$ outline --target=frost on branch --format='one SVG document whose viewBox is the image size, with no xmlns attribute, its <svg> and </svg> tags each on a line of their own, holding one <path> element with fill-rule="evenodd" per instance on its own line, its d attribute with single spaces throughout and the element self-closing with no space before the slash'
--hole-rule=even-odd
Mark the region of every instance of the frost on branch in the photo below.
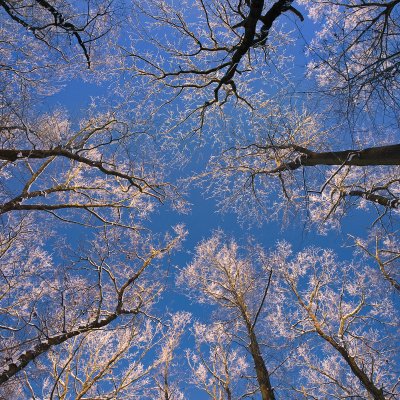
<svg viewBox="0 0 400 400">
<path fill-rule="evenodd" d="M 360 255 L 368 261 L 375 264 L 386 281 L 400 294 L 400 270 L 399 266 L 400 258 L 400 245 L 397 231 L 390 233 L 376 229 L 371 232 L 367 240 L 363 240 L 360 238 L 354 238 L 355 245 L 359 250 Z"/>
<path fill-rule="evenodd" d="M 400 154 L 400 144 L 391 144 L 380 146 L 372 146 L 368 144 L 368 137 L 363 138 L 355 149 L 341 149 L 337 138 L 331 136 L 335 131 L 330 132 L 323 130 L 322 115 L 312 114 L 306 111 L 299 113 L 292 109 L 285 109 L 270 103 L 270 110 L 255 117 L 252 121 L 251 134 L 238 140 L 231 146 L 224 145 L 220 155 L 211 157 L 207 172 L 202 177 L 204 184 L 208 186 L 210 194 L 219 200 L 220 209 L 224 211 L 234 210 L 243 221 L 256 214 L 258 222 L 266 217 L 293 221 L 292 215 L 317 224 L 322 233 L 333 227 L 338 228 L 342 217 L 349 213 L 352 207 L 367 210 L 377 209 L 379 219 L 387 214 L 395 219 L 399 212 L 400 186 L 399 176 Z"/>
<path fill-rule="evenodd" d="M 252 248 L 252 255 L 244 253 L 235 241 L 226 239 L 222 232 L 216 232 L 210 239 L 201 243 L 197 247 L 193 262 L 182 271 L 178 278 L 178 284 L 185 285 L 190 295 L 197 298 L 199 302 L 213 304 L 216 309 L 216 315 L 224 328 L 239 338 L 249 353 L 249 360 L 256 371 L 256 378 L 249 384 L 255 386 L 260 393 L 263 400 L 275 400 L 275 393 L 269 370 L 275 363 L 266 356 L 261 347 L 262 339 L 269 341 L 274 337 L 274 332 L 270 331 L 271 335 L 268 339 L 262 333 L 260 321 L 264 320 L 266 314 L 274 311 L 269 306 L 268 294 L 271 284 L 272 272 L 265 274 L 260 266 L 263 261 L 263 253 L 259 247 Z M 225 373 L 225 377 L 218 374 L 217 382 L 207 381 L 207 374 L 204 369 L 208 364 L 208 360 L 199 364 L 198 381 L 203 390 L 221 390 L 225 392 L 231 390 L 225 382 L 234 371 Z M 206 332 L 205 339 L 213 337 L 212 332 Z M 198 332 L 202 329 L 199 324 L 197 328 Z M 227 361 L 221 360 L 228 367 Z"/>
<path fill-rule="evenodd" d="M 289 244 L 280 242 L 275 252 L 271 253 L 271 267 L 282 279 L 282 291 L 285 295 L 284 303 L 287 320 L 282 322 L 288 331 L 292 331 L 300 340 L 301 345 L 297 346 L 290 364 L 304 379 L 298 391 L 305 395 L 320 397 L 321 390 L 328 397 L 354 396 L 379 399 L 394 398 L 398 392 L 396 372 L 396 329 L 397 321 L 394 302 L 391 294 L 382 283 L 383 277 L 367 264 L 348 261 L 340 262 L 332 251 L 315 248 L 309 248 L 296 254 L 291 253 Z"/>
<path fill-rule="evenodd" d="M 294 41 L 282 22 L 287 14 L 303 20 L 301 13 L 296 9 L 293 1 L 281 0 L 271 3 L 263 0 L 247 1 L 236 0 L 186 1 L 176 4 L 172 1 L 158 1 L 133 1 L 135 14 L 142 17 L 133 19 L 134 33 L 130 46 L 125 46 L 127 58 L 127 65 L 132 75 L 142 77 L 157 93 L 161 91 L 166 100 L 165 104 L 178 98 L 185 102 L 184 119 L 189 119 L 194 116 L 200 118 L 200 125 L 194 130 L 201 130 L 209 112 L 219 111 L 219 107 L 229 103 L 231 99 L 250 109 L 256 108 L 256 96 L 252 95 L 251 84 L 261 82 L 267 77 L 274 80 L 270 72 L 276 69 L 286 74 L 286 62 L 290 57 L 285 54 L 284 46 Z M 154 32 L 158 31 L 161 26 L 164 32 L 153 41 Z M 140 51 L 146 45 L 146 52 Z"/>
<path fill-rule="evenodd" d="M 157 157 L 157 170 L 153 166 L 156 157 L 156 151 L 149 138 L 136 132 L 140 127 L 130 127 L 126 121 L 113 113 L 96 114 L 81 122 L 80 128 L 72 130 L 72 123 L 69 118 L 59 111 L 49 115 L 43 115 L 36 120 L 29 121 L 29 131 L 23 126 L 15 126 L 9 137 L 3 135 L 0 158 L 3 162 L 0 167 L 15 177 L 18 173 L 21 178 L 1 182 L 4 191 L 1 197 L 0 214 L 18 211 L 42 211 L 62 219 L 90 225 L 117 224 L 134 227 L 131 210 L 136 210 L 136 222 L 149 214 L 157 204 L 169 198 L 178 204 L 180 199 L 173 185 L 168 184 L 164 179 L 161 156 Z M 86 214 L 86 217 L 77 219 L 76 214 Z M 137 150 L 139 141 L 142 146 Z"/>
<path fill-rule="evenodd" d="M 348 0 L 341 2 L 331 2 L 315 0 L 302 0 L 301 2 L 307 9 L 312 19 L 323 26 L 313 40 L 309 49 L 311 56 L 318 54 L 318 58 L 309 65 L 309 73 L 316 77 L 319 85 L 328 92 L 345 96 L 351 108 L 359 105 L 368 107 L 369 111 L 373 112 L 374 107 L 387 107 L 398 111 L 400 82 L 399 77 L 400 9 L 399 0 L 370 2 L 355 0 Z"/>
<path fill-rule="evenodd" d="M 210 325 L 195 323 L 194 328 L 194 332 L 195 348 L 186 350 L 186 356 L 191 372 L 191 383 L 204 392 L 211 398 L 237 398 L 248 395 L 256 390 L 246 377 L 251 375 L 249 364 L 246 355 L 242 349 L 234 344 L 233 337 L 226 324 L 217 321 Z"/>
<path fill-rule="evenodd" d="M 136 328 L 136 323 L 145 323 L 153 305 L 157 300 L 163 288 L 161 282 L 153 278 L 160 275 L 160 271 L 153 271 L 160 262 L 161 258 L 175 248 L 183 238 L 182 228 L 177 229 L 178 234 L 157 240 L 130 230 L 119 228 L 104 229 L 90 245 L 89 249 L 83 249 L 74 252 L 70 249 L 61 249 L 72 256 L 65 264 L 55 265 L 36 249 L 37 244 L 31 240 L 24 243 L 23 251 L 18 251 L 18 244 L 24 239 L 23 230 L 28 228 L 21 224 L 19 233 L 10 240 L 4 239 L 2 243 L 1 264 L 2 275 L 1 296 L 2 325 L 0 327 L 2 333 L 3 363 L 5 367 L 0 375 L 0 382 L 10 388 L 23 372 L 36 370 L 33 363 L 38 360 L 44 362 L 46 355 L 69 343 L 78 343 L 89 334 L 95 331 L 106 332 L 115 328 L 120 323 L 128 329 Z M 24 266 L 32 267 L 28 270 L 17 270 Z M 135 334 L 135 341 L 142 337 Z M 43 235 L 37 235 L 38 239 L 44 239 Z M 29 260 L 39 265 L 30 265 Z"/>
<path fill-rule="evenodd" d="M 216 309 L 211 315 L 212 323 L 196 323 L 193 331 L 197 347 L 186 351 L 189 364 L 193 372 L 193 383 L 207 393 L 219 393 L 222 399 L 238 391 L 243 394 L 259 389 L 266 399 L 271 392 L 263 392 L 259 382 L 247 375 L 235 375 L 235 370 L 229 363 L 230 357 L 240 357 L 236 344 L 249 350 L 242 363 L 238 361 L 236 366 L 257 368 L 256 344 L 261 343 L 258 354 L 269 366 L 280 356 L 282 360 L 271 375 L 273 395 L 289 398 L 298 396 L 335 398 L 350 397 L 385 399 L 398 397 L 397 370 L 397 332 L 396 301 L 383 275 L 371 264 L 359 259 L 359 251 L 355 260 L 339 260 L 334 251 L 312 247 L 294 253 L 289 243 L 281 242 L 271 252 L 263 252 L 258 246 L 245 249 L 219 232 L 210 239 L 201 243 L 197 248 L 194 262 L 183 270 L 180 279 L 184 278 L 191 294 L 214 305 Z M 258 280 L 245 290 L 247 273 L 250 277 L 257 271 Z"/>
</svg>

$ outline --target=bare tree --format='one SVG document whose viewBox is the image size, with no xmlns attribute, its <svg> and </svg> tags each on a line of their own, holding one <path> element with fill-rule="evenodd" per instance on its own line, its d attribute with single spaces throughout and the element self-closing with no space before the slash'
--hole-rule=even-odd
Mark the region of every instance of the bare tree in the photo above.
<svg viewBox="0 0 400 400">
<path fill-rule="evenodd" d="M 105 79 L 101 69 L 112 57 L 119 36 L 113 1 L 62 2 L 34 1 L 0 1 L 0 12 L 5 22 L 0 31 L 2 56 L 0 98 L 2 109 L 0 117 L 0 174 L 1 262 L 0 319 L 1 361 L 0 382 L 4 396 L 39 396 L 35 389 L 45 370 L 53 370 L 54 381 L 46 396 L 65 398 L 71 390 L 67 381 L 74 382 L 75 397 L 85 397 L 117 365 L 127 357 L 132 347 L 139 346 L 146 320 L 151 320 L 150 310 L 163 289 L 162 281 L 153 277 L 149 267 L 173 249 L 184 236 L 184 229 L 178 228 L 174 236 L 159 240 L 143 231 L 142 223 L 157 204 L 165 201 L 172 186 L 166 183 L 162 157 L 148 130 L 148 114 L 141 113 L 140 101 L 130 102 L 130 108 L 121 105 L 122 99 L 114 92 L 109 95 L 116 101 L 93 101 L 81 118 L 76 118 L 64 109 L 42 105 L 52 103 L 51 95 L 59 91 L 66 82 L 91 70 L 89 80 Z M 81 241 L 65 234 L 70 222 L 83 226 L 78 234 Z M 90 376 L 79 370 L 80 360 L 88 360 L 93 356 Z M 125 382 L 117 391 L 123 392 L 136 380 L 131 375 L 120 378 Z M 118 347 L 114 353 L 106 355 L 113 343 Z M 59 361 L 66 368 L 56 369 Z M 80 249 L 68 250 L 80 244 Z M 98 340 L 103 335 L 104 343 Z"/>
<path fill-rule="evenodd" d="M 300 12 L 292 5 L 293 1 L 276 1 L 271 5 L 262 0 L 244 1 L 220 0 L 202 1 L 191 2 L 191 7 L 182 6 L 178 8 L 171 2 L 158 1 L 150 2 L 135 2 L 138 10 L 142 15 L 148 26 L 149 38 L 146 32 L 141 35 L 143 40 L 149 39 L 153 47 L 163 51 L 168 57 L 163 63 L 163 54 L 139 53 L 133 49 L 126 53 L 132 58 L 134 70 L 143 75 L 164 83 L 168 87 L 182 90 L 213 88 L 213 98 L 206 99 L 206 106 L 219 102 L 221 89 L 225 90 L 224 101 L 232 94 L 244 100 L 237 89 L 236 80 L 240 75 L 252 70 L 252 51 L 258 52 L 267 59 L 269 51 L 268 44 L 270 33 L 276 23 L 284 13 L 291 12 L 303 21 L 304 19 Z M 170 34 L 164 38 L 149 36 L 160 25 L 165 27 Z M 192 21 L 189 14 L 195 9 L 197 21 Z M 171 69 L 169 57 L 179 68 Z"/>
<path fill-rule="evenodd" d="M 241 340 L 251 356 L 253 366 L 255 370 L 258 387 L 263 400 L 270 400 L 276 398 L 274 387 L 271 381 L 270 371 L 267 367 L 267 361 L 263 352 L 257 324 L 266 307 L 265 303 L 270 283 L 271 274 L 265 278 L 257 274 L 255 266 L 257 261 L 249 258 L 242 258 L 238 253 L 238 246 L 235 242 L 225 243 L 221 234 L 217 233 L 210 239 L 197 246 L 194 262 L 183 270 L 178 279 L 178 283 L 186 285 L 194 297 L 199 301 L 216 305 L 219 311 L 225 314 L 225 318 L 231 325 L 225 329 L 232 329 L 232 333 L 241 336 Z"/>
<path fill-rule="evenodd" d="M 367 266 L 348 261 L 339 262 L 332 251 L 312 248 L 293 254 L 288 243 L 281 243 L 275 252 L 270 255 L 271 266 L 276 274 L 282 276 L 283 282 L 281 292 L 286 294 L 281 307 L 287 318 L 279 322 L 286 327 L 288 335 L 292 333 L 301 338 L 292 360 L 292 365 L 305 380 L 294 386 L 296 390 L 307 398 L 345 398 L 354 397 L 380 399 L 394 399 L 398 394 L 398 386 L 396 368 L 396 356 L 397 346 L 395 336 L 397 322 L 394 309 L 395 305 L 390 293 L 382 285 L 382 277 Z"/>
<path fill-rule="evenodd" d="M 154 207 L 154 203 L 165 201 L 171 186 L 166 183 L 161 155 L 149 134 L 148 114 L 143 113 L 143 100 L 123 106 L 124 99 L 114 91 L 89 105 L 79 118 L 73 116 L 63 107 L 56 107 L 52 103 L 52 95 L 60 91 L 71 79 L 84 76 L 90 82 L 106 80 L 111 68 L 105 72 L 98 64 L 105 65 L 112 57 L 119 36 L 116 6 L 112 1 L 87 1 L 76 4 L 66 1 L 1 1 L 0 7 L 5 23 L 0 33 L 1 42 L 0 51 L 4 60 L 0 71 L 3 77 L 0 93 L 2 112 L 0 116 L 0 157 L 1 183 L 0 214 L 38 211 L 53 215 L 57 218 L 89 225 L 118 224 L 133 227 L 137 221 L 133 222 L 131 211 L 136 208 L 138 220 Z M 79 57 L 81 51 L 94 70 L 88 74 Z"/>
<path fill-rule="evenodd" d="M 177 312 L 171 316 L 170 320 L 166 324 L 166 337 L 162 344 L 162 346 L 158 360 L 157 367 L 152 377 L 154 384 L 153 390 L 151 391 L 153 398 L 157 398 L 161 400 L 182 400 L 185 398 L 181 386 L 183 375 L 183 371 L 179 368 L 181 359 L 178 355 L 180 342 L 187 329 L 188 325 L 191 320 L 191 315 L 187 312 Z"/>
<path fill-rule="evenodd" d="M 304 200 L 295 210 L 307 210 L 313 220 L 338 226 L 338 219 L 352 206 L 378 209 L 378 217 L 397 214 L 399 202 L 398 137 L 392 133 L 398 129 L 398 113 L 392 109 L 398 98 L 398 58 L 399 36 L 397 18 L 399 6 L 397 1 L 379 3 L 303 1 L 311 18 L 322 22 L 315 27 L 314 40 L 308 47 L 313 49 L 307 57 L 299 61 L 309 65 L 308 78 L 317 76 L 316 88 L 310 79 L 297 90 L 298 80 L 289 71 L 292 64 L 291 53 L 283 48 L 295 39 L 284 25 L 285 20 L 292 27 L 300 19 L 299 30 L 310 28 L 311 20 L 304 18 L 294 2 L 234 1 L 193 1 L 190 7 L 177 7 L 170 1 L 136 2 L 138 17 L 135 24 L 140 35 L 126 49 L 126 68 L 132 76 L 143 78 L 160 99 L 160 106 L 172 111 L 163 128 L 168 132 L 201 131 L 213 136 L 212 141 L 221 143 L 220 164 L 215 156 L 212 161 L 212 175 L 218 183 L 210 191 L 228 196 L 224 204 L 234 205 L 242 215 L 249 212 L 235 201 L 242 198 L 269 211 L 270 193 L 280 198 L 273 206 L 286 211 L 299 200 Z M 344 93 L 356 105 L 357 115 L 350 131 L 348 124 L 351 112 L 332 116 L 334 108 L 331 103 L 340 102 Z M 385 115 L 376 114 L 386 105 Z M 148 51 L 142 52 L 143 42 L 147 44 Z M 303 129 L 311 129 L 310 135 Z"/>
<path fill-rule="evenodd" d="M 166 87 L 165 93 L 172 102 L 176 96 L 185 100 L 186 119 L 191 115 L 199 116 L 201 120 L 200 129 L 207 113 L 213 109 L 220 111 L 231 98 L 254 110 L 261 106 L 260 96 L 269 97 L 276 92 L 276 87 L 287 88 L 289 92 L 296 91 L 297 81 L 289 72 L 294 54 L 300 51 L 299 47 L 284 51 L 296 38 L 289 29 L 296 27 L 297 21 L 299 33 L 313 31 L 312 43 L 306 43 L 309 52 L 308 57 L 301 60 L 308 68 L 309 76 L 316 77 L 319 90 L 332 101 L 332 95 L 342 98 L 346 96 L 349 110 L 368 108 L 368 113 L 377 116 L 376 109 L 387 108 L 389 119 L 397 119 L 390 110 L 398 110 L 399 18 L 399 1 L 368 2 L 362 1 L 280 1 L 270 2 L 250 0 L 200 0 L 177 7 L 172 1 L 136 2 L 136 13 L 141 16 L 133 22 L 137 36 L 130 46 L 125 46 L 129 71 L 147 79 L 148 83 L 155 88 Z M 306 7 L 310 18 L 304 18 L 298 7 Z M 147 52 L 140 51 L 144 42 L 147 46 Z M 304 89 L 310 91 L 310 83 Z M 157 35 L 161 26 L 162 33 Z"/>
<path fill-rule="evenodd" d="M 149 398 L 152 390 L 152 380 L 157 374 L 157 370 L 165 361 L 163 357 L 165 349 L 169 347 L 171 340 L 178 342 L 184 330 L 182 328 L 187 317 L 184 313 L 177 313 L 172 316 L 170 321 L 166 320 L 162 322 L 144 317 L 137 317 L 134 324 L 122 325 L 117 328 L 104 331 L 94 331 L 66 343 L 63 347 L 48 355 L 52 373 L 50 377 L 45 378 L 44 396 L 50 399 L 64 399 L 73 396 L 78 399 L 92 398 L 97 399 L 109 399 L 121 397 L 129 399 L 142 398 Z"/>
<path fill-rule="evenodd" d="M 4 214 L 14 211 L 41 211 L 63 218 L 77 221 L 76 217 L 69 218 L 64 211 L 79 211 L 78 215 L 87 214 L 87 222 L 98 219 L 98 223 L 126 224 L 125 211 L 136 209 L 142 215 L 152 208 L 153 201 L 163 202 L 171 186 L 163 181 L 161 163 L 157 171 L 151 169 L 152 148 L 148 146 L 147 163 L 142 153 L 129 151 L 126 146 L 135 146 L 134 141 L 140 141 L 143 152 L 147 138 L 138 131 L 130 131 L 129 127 L 115 115 L 107 113 L 94 116 L 85 121 L 81 121 L 81 128 L 74 132 L 71 127 L 71 121 L 59 113 L 41 117 L 36 123 L 21 121 L 19 126 L 4 127 L 4 131 L 10 133 L 3 136 L 3 145 L 0 151 L 1 169 L 5 175 L 15 178 L 3 183 L 3 192 L 1 199 L 0 213 Z M 78 221 L 85 223 L 81 215 Z M 16 183 L 16 176 L 20 182 Z"/>
<path fill-rule="evenodd" d="M 340 225 L 340 218 L 352 207 L 376 209 L 381 222 L 387 214 L 395 224 L 400 207 L 400 148 L 398 143 L 399 1 L 373 2 L 364 1 L 210 0 L 183 1 L 157 0 L 132 1 L 0 0 L 0 105 L 0 373 L 1 395 L 6 398 L 155 398 L 183 400 L 182 373 L 175 358 L 190 318 L 186 312 L 159 319 L 160 310 L 155 307 L 166 284 L 161 259 L 176 247 L 185 234 L 183 227 L 161 239 L 149 229 L 148 217 L 157 205 L 168 201 L 178 208 L 183 204 L 167 173 L 183 160 L 177 151 L 193 144 L 185 139 L 195 132 L 202 132 L 207 157 L 211 155 L 208 171 L 196 171 L 220 200 L 221 209 L 233 208 L 246 218 L 256 209 L 270 218 L 293 212 L 326 228 Z M 338 262 L 330 251 L 309 249 L 293 256 L 284 244 L 269 256 L 255 246 L 246 251 L 219 233 L 197 246 L 194 261 L 181 272 L 177 281 L 197 300 L 215 306 L 212 324 L 195 323 L 195 346 L 186 352 L 191 375 L 186 379 L 213 398 L 228 399 L 256 396 L 271 400 L 283 395 L 308 398 L 355 398 L 393 399 L 399 395 L 396 381 L 394 295 L 399 290 L 397 227 L 371 240 L 355 241 L 363 263 Z M 72 80 L 99 84 L 100 98 L 81 111 L 55 106 L 53 96 Z M 289 46 L 295 42 L 294 28 L 312 27 L 301 9 L 303 5 L 317 22 L 308 60 L 301 58 L 302 70 L 289 72 L 298 51 Z M 334 116 L 327 103 L 341 101 L 346 96 L 347 111 Z M 299 75 L 307 81 L 298 86 Z M 300 383 L 289 381 L 295 375 Z"/>
<path fill-rule="evenodd" d="M 397 292 L 400 292 L 399 271 L 400 247 L 399 249 L 398 234 L 396 231 L 394 233 L 374 231 L 366 241 L 359 238 L 355 238 L 355 244 L 361 251 L 362 255 L 364 255 L 368 261 L 373 261 L 378 267 L 382 275 Z"/>
<path fill-rule="evenodd" d="M 164 244 L 156 245 L 148 238 L 136 232 L 122 229 L 105 229 L 91 245 L 90 250 L 76 256 L 76 261 L 68 260 L 69 264 L 56 268 L 40 241 L 43 235 L 38 235 L 37 243 L 32 240 L 32 232 L 26 233 L 26 227 L 21 225 L 19 234 L 2 241 L 2 284 L 1 299 L 2 323 L 1 329 L 3 367 L 0 373 L 0 380 L 2 384 L 10 380 L 12 386 L 14 380 L 38 358 L 66 342 L 93 332 L 108 328 L 119 329 L 115 324 L 120 318 L 122 325 L 129 330 L 135 329 L 135 321 L 146 317 L 163 289 L 161 282 L 152 278 L 153 272 L 151 266 L 176 246 L 184 235 L 184 231 L 178 227 L 174 237 L 166 237 Z"/>
<path fill-rule="evenodd" d="M 248 350 L 251 362 L 257 373 L 258 389 L 260 384 L 259 365 L 253 351 L 251 335 L 238 304 L 244 304 L 245 313 L 258 322 L 258 328 L 254 329 L 255 340 L 263 346 L 279 349 L 281 360 L 272 372 L 273 396 L 289 398 L 339 398 L 394 399 L 398 394 L 397 332 L 396 301 L 384 283 L 385 277 L 369 265 L 355 261 L 339 261 L 333 251 L 310 247 L 295 254 L 287 242 L 279 243 L 275 250 L 267 253 L 253 246 L 245 256 L 234 242 L 224 242 L 225 238 L 219 234 L 198 246 L 194 262 L 183 270 L 179 279 L 189 286 L 189 291 L 198 301 L 217 305 L 218 309 L 213 318 L 220 317 L 215 329 L 207 325 L 197 324 L 195 330 L 198 343 L 210 346 L 210 356 L 199 348 L 187 352 L 194 374 L 194 382 L 208 393 L 211 398 L 236 398 L 232 388 L 239 381 L 228 361 L 233 354 L 229 339 L 241 344 Z M 257 264 L 266 274 L 253 280 L 253 268 Z M 269 395 L 261 390 L 261 396 Z"/>
</svg>

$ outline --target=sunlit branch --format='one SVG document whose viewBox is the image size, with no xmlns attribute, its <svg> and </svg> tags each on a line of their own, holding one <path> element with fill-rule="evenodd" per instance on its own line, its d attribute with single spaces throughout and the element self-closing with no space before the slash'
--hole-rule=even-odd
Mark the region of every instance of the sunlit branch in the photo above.
<svg viewBox="0 0 400 400">
<path fill-rule="evenodd" d="M 173 239 L 163 248 L 157 249 L 153 249 L 149 255 L 144 259 L 142 264 L 139 269 L 128 278 L 123 284 L 116 288 L 116 304 L 113 312 L 108 312 L 106 317 L 98 318 L 99 312 L 93 321 L 68 331 L 48 336 L 30 349 L 13 358 L 11 362 L 0 370 L 0 385 L 3 384 L 16 374 L 22 370 L 32 361 L 41 355 L 47 352 L 50 348 L 61 344 L 70 339 L 79 335 L 106 327 L 120 316 L 125 315 L 133 315 L 140 314 L 143 305 L 142 300 L 132 309 L 125 307 L 125 296 L 127 291 L 131 288 L 144 272 L 151 264 L 153 260 L 165 253 L 169 252 L 180 240 L 181 236 L 178 235 Z"/>
</svg>

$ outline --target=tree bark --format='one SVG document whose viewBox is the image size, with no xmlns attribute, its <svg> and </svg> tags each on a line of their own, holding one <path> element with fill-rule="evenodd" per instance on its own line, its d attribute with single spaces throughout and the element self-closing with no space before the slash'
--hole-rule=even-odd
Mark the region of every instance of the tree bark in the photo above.
<svg viewBox="0 0 400 400">
<path fill-rule="evenodd" d="M 8 381 L 12 377 L 28 365 L 32 361 L 42 354 L 48 351 L 52 347 L 63 343 L 71 338 L 90 331 L 101 328 L 107 325 L 117 318 L 119 314 L 115 313 L 102 320 L 92 322 L 85 326 L 80 327 L 71 331 L 52 336 L 28 350 L 19 355 L 15 362 L 14 360 L 1 370 L 0 371 L 0 385 Z"/>
<path fill-rule="evenodd" d="M 339 344 L 329 335 L 324 332 L 316 316 L 310 310 L 300 298 L 297 294 L 296 294 L 302 306 L 307 312 L 312 321 L 316 331 L 320 336 L 334 348 L 339 352 L 350 368 L 355 376 L 359 379 L 361 383 L 365 388 L 373 397 L 376 400 L 385 400 L 382 390 L 378 388 L 370 378 L 358 365 L 355 359 L 349 353 L 347 349 L 343 346 Z"/>
<path fill-rule="evenodd" d="M 12 162 L 14 162 L 20 159 L 44 159 L 52 157 L 64 157 L 100 170 L 104 174 L 113 176 L 127 180 L 131 185 L 135 187 L 141 192 L 144 190 L 143 187 L 151 187 L 144 179 L 127 174 L 123 172 L 105 167 L 105 163 L 82 156 L 64 148 L 57 147 L 53 149 L 32 149 L 28 150 L 14 149 L 0 149 L 0 159 Z"/>
<path fill-rule="evenodd" d="M 266 173 L 278 173 L 287 170 L 295 170 L 303 166 L 333 165 L 364 166 L 397 165 L 400 165 L 400 144 L 399 144 L 385 146 L 368 148 L 359 150 L 348 150 L 332 152 L 316 152 L 306 149 L 294 147 L 294 150 L 304 154 L 299 155 L 295 160 L 285 163 Z"/>
<path fill-rule="evenodd" d="M 252 328 L 249 332 L 250 344 L 250 352 L 254 362 L 258 384 L 259 384 L 262 400 L 275 400 L 275 396 L 273 390 L 270 380 L 269 374 L 262 356 L 260 350 L 256 336 Z"/>
</svg>

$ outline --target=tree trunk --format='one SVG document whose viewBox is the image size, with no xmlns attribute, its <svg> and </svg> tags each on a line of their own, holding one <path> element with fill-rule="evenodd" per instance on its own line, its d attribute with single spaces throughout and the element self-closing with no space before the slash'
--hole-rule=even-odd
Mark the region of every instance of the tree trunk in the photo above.
<svg viewBox="0 0 400 400">
<path fill-rule="evenodd" d="M 390 165 L 400 165 L 400 144 L 386 146 L 369 148 L 361 150 L 348 150 L 333 152 L 326 152 L 316 153 L 312 152 L 306 155 L 302 155 L 300 158 L 301 165 L 307 166 L 326 165 L 338 165 L 363 166 Z"/>
<path fill-rule="evenodd" d="M 260 389 L 262 400 L 275 400 L 275 398 L 268 371 L 260 351 L 256 336 L 253 330 L 250 328 L 249 332 L 250 342 L 250 350 L 254 363 L 258 382 Z"/>
<path fill-rule="evenodd" d="M 329 152 L 315 152 L 299 146 L 285 146 L 285 148 L 291 148 L 301 154 L 292 161 L 282 163 L 276 168 L 265 172 L 270 174 L 282 172 L 286 170 L 295 170 L 303 166 L 333 165 L 342 166 L 340 165 L 355 166 L 370 166 L 393 165 L 400 165 L 400 144 L 369 148 L 358 150 L 349 150 Z M 274 148 L 274 146 L 268 146 L 268 148 Z"/>
</svg>

